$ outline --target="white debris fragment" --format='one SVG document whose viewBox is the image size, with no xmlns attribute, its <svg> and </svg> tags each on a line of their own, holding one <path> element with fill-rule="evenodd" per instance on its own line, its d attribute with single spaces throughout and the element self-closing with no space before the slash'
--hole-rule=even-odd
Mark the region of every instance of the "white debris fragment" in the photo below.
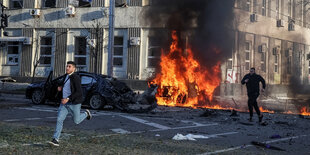
<svg viewBox="0 0 310 155">
<path fill-rule="evenodd" d="M 157 134 L 154 136 L 158 137 L 161 135 Z"/>
<path fill-rule="evenodd" d="M 9 143 L 8 145 L 7 141 L 1 141 L 0 144 L 0 148 L 5 148 L 9 147 Z"/>
<path fill-rule="evenodd" d="M 173 137 L 172 139 L 175 140 L 189 140 L 196 141 L 196 139 L 206 139 L 210 138 L 210 137 L 202 135 L 198 135 L 188 134 L 184 136 L 184 135 L 178 133 L 178 134 Z"/>
</svg>

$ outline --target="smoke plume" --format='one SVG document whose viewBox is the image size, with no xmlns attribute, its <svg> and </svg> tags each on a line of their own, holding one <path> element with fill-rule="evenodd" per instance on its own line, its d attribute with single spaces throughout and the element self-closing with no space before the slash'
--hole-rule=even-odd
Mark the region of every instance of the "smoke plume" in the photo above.
<svg viewBox="0 0 310 155">
<path fill-rule="evenodd" d="M 199 60 L 202 65 L 209 67 L 216 65 L 217 62 L 225 59 L 223 58 L 231 57 L 234 42 L 234 38 L 232 29 L 233 17 L 234 17 L 233 10 L 234 0 L 225 1 L 225 2 L 218 0 L 153 0 L 152 3 L 145 13 L 146 22 L 152 27 L 163 28 L 170 32 L 175 29 L 182 39 L 179 44 L 184 47 L 188 44 L 193 50 L 195 58 Z M 162 31 L 162 33 L 156 33 L 155 38 L 161 38 L 162 47 L 169 47 L 169 36 L 166 32 Z M 183 36 L 190 36 L 187 38 Z"/>
</svg>

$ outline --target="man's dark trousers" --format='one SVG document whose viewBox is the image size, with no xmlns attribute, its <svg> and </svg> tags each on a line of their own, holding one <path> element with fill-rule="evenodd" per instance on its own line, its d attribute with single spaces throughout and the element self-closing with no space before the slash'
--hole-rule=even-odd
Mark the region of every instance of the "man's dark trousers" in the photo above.
<svg viewBox="0 0 310 155">
<path fill-rule="evenodd" d="M 251 119 L 253 116 L 253 106 L 258 116 L 260 116 L 260 112 L 259 108 L 257 104 L 257 99 L 259 95 L 259 93 L 250 93 L 252 94 L 248 94 L 248 106 L 249 110 Z"/>
</svg>

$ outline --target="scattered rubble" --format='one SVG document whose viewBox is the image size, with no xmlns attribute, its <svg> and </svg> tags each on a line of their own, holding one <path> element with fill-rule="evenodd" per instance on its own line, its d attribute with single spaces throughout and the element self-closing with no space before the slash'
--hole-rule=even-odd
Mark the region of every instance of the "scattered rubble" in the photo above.
<svg viewBox="0 0 310 155">
<path fill-rule="evenodd" d="M 276 134 L 269 137 L 272 139 L 282 138 L 280 135 Z"/>
<path fill-rule="evenodd" d="M 283 149 L 278 147 L 272 146 L 268 144 L 254 141 L 251 142 L 251 143 L 256 146 L 257 146 L 269 149 L 281 151 L 286 151 Z"/>
<path fill-rule="evenodd" d="M 233 116 L 240 116 L 236 113 L 238 112 L 234 110 L 233 109 L 230 116 L 232 117 Z"/>
<path fill-rule="evenodd" d="M 207 117 L 216 115 L 216 111 L 212 109 L 205 109 L 204 113 L 199 116 L 202 117 Z"/>
</svg>

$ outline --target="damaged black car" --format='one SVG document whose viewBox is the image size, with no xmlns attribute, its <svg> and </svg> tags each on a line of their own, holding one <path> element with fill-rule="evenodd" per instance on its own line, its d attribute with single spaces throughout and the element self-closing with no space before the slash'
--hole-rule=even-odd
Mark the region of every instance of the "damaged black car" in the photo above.
<svg viewBox="0 0 310 155">
<path fill-rule="evenodd" d="M 157 103 L 155 95 L 157 90 L 157 85 L 150 85 L 148 89 L 142 94 L 137 94 L 123 82 L 109 76 L 99 74 L 84 72 L 75 72 L 80 76 L 83 93 L 83 101 L 82 105 L 86 105 L 91 107 L 93 109 L 100 109 L 107 105 L 111 106 L 120 110 L 128 112 L 147 112 L 152 110 L 157 107 Z M 59 77 L 53 80 L 52 77 L 52 71 L 45 82 L 41 82 L 33 83 L 28 86 L 26 90 L 26 98 L 31 99 L 33 104 L 43 104 L 48 101 L 50 102 L 61 103 L 57 97 L 58 93 L 57 88 L 59 84 L 63 81 L 64 76 Z"/>
</svg>

